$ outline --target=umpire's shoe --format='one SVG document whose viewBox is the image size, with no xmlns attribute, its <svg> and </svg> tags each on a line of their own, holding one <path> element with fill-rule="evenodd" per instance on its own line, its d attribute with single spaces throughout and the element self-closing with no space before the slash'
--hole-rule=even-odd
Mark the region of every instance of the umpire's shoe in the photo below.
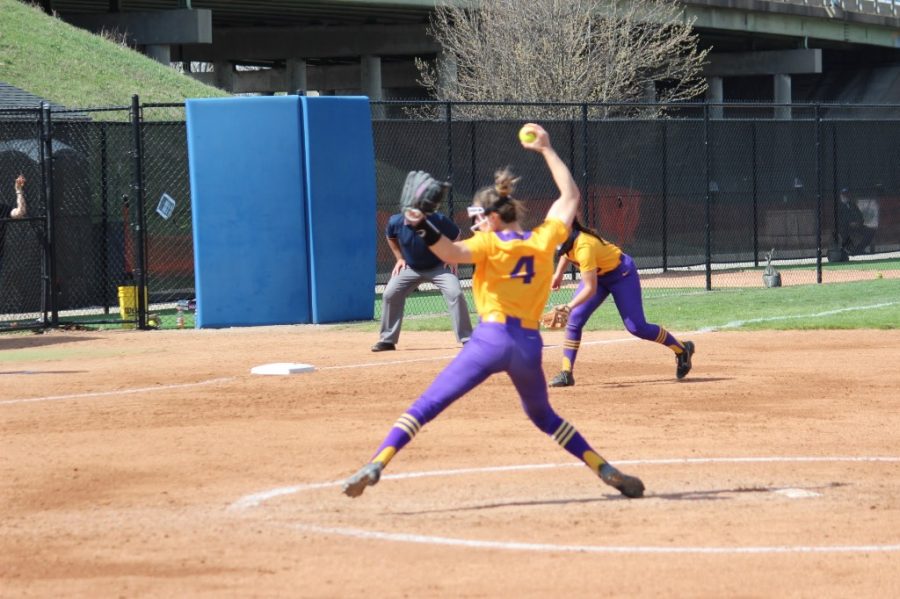
<svg viewBox="0 0 900 599">
<path fill-rule="evenodd" d="M 629 498 L 638 498 L 642 497 L 645 488 L 641 480 L 635 477 L 624 474 L 610 464 L 606 463 L 600 469 L 600 475 L 602 480 L 607 484 L 617 489 L 625 496 Z"/>
<path fill-rule="evenodd" d="M 360 496 L 364 491 L 366 486 L 370 486 L 375 485 L 379 481 L 383 466 L 380 462 L 371 462 L 363 467 L 351 477 L 347 479 L 343 486 L 343 493 L 349 497 L 354 498 Z"/>
<path fill-rule="evenodd" d="M 676 355 L 676 375 L 678 379 L 684 378 L 690 371 L 692 367 L 692 356 L 695 351 L 694 343 L 690 341 L 683 342 L 684 350 L 681 354 Z"/>
<path fill-rule="evenodd" d="M 371 349 L 372 352 L 391 351 L 395 350 L 396 348 L 394 343 L 380 341 L 373 345 Z"/>
<path fill-rule="evenodd" d="M 573 386 L 575 383 L 574 377 L 571 371 L 566 371 L 564 370 L 559 372 L 550 382 L 548 386 L 551 387 L 564 387 Z"/>
</svg>

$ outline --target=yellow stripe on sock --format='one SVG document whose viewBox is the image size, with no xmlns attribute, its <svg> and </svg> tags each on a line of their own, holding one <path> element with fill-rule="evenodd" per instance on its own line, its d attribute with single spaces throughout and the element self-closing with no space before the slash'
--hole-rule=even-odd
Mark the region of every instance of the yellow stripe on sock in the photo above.
<svg viewBox="0 0 900 599">
<path fill-rule="evenodd" d="M 600 469 L 606 462 L 603 458 L 593 451 L 589 450 L 584 452 L 582 459 L 595 473 L 599 475 Z"/>
<path fill-rule="evenodd" d="M 398 419 L 393 426 L 402 430 L 412 439 L 414 438 L 417 433 L 417 431 L 410 426 L 407 422 L 401 419 Z"/>
<path fill-rule="evenodd" d="M 556 441 L 565 431 L 570 425 L 567 421 L 563 419 L 560 424 L 557 430 L 553 433 L 552 438 Z"/>
<path fill-rule="evenodd" d="M 554 439 L 560 446 L 565 447 L 574 435 L 576 431 L 574 427 L 566 421 L 564 419 L 553 436 Z"/>
<path fill-rule="evenodd" d="M 381 452 L 372 459 L 371 462 L 378 462 L 385 466 L 386 466 L 396 453 L 396 448 L 389 446 L 384 448 Z"/>
<path fill-rule="evenodd" d="M 403 421 L 407 423 L 412 430 L 416 433 L 421 429 L 421 425 L 415 417 L 407 413 L 405 413 L 399 417 L 398 422 Z"/>
<path fill-rule="evenodd" d="M 568 443 L 573 437 L 576 433 L 576 429 L 572 426 L 567 433 L 564 438 L 559 441 L 560 446 L 564 448 L 566 447 Z"/>
<path fill-rule="evenodd" d="M 660 326 L 659 329 L 659 333 L 656 339 L 656 342 L 662 344 L 664 343 L 668 333 L 664 327 Z"/>
<path fill-rule="evenodd" d="M 580 348 L 580 340 L 576 340 L 572 341 L 568 340 L 565 340 L 563 346 L 567 349 L 574 349 L 576 350 Z"/>
</svg>

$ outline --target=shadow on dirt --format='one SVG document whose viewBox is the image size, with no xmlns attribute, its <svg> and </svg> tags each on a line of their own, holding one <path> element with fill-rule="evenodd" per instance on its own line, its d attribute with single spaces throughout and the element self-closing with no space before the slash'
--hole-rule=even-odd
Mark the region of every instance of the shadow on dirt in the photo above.
<svg viewBox="0 0 900 599">
<path fill-rule="evenodd" d="M 613 500 L 636 501 L 617 494 L 588 498 L 523 501 L 497 502 L 439 509 L 398 512 L 390 512 L 394 515 L 411 516 L 437 513 L 458 512 L 515 507 L 586 504 Z M 700 490 L 672 493 L 645 494 L 642 500 L 657 499 L 672 501 L 718 501 L 735 499 L 737 495 L 772 493 L 784 491 L 785 487 L 735 487 L 737 488 Z M 848 483 L 833 482 L 825 485 L 796 487 L 790 489 L 811 492 L 817 492 L 829 489 L 847 486 Z"/>
<path fill-rule="evenodd" d="M 0 371 L 0 375 L 26 375 L 49 374 L 74 374 L 88 372 L 83 370 L 20 370 L 16 371 Z"/>
<path fill-rule="evenodd" d="M 24 336 L 13 335 L 7 336 L 0 336 L 0 351 L 7 350 L 13 350 L 37 348 L 67 343 L 96 340 L 100 337 L 85 336 L 45 335 L 35 334 L 36 335 Z"/>
</svg>

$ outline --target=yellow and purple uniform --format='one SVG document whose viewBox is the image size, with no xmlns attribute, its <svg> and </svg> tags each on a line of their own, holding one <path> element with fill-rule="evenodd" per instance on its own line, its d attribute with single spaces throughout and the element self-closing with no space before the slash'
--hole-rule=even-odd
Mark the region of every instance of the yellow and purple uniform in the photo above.
<svg viewBox="0 0 900 599">
<path fill-rule="evenodd" d="M 565 256 L 583 272 L 596 270 L 599 277 L 616 269 L 621 264 L 622 249 L 604 239 L 598 238 L 591 235 L 578 233 L 575 239 L 571 250 Z"/>
<path fill-rule="evenodd" d="M 537 323 L 546 304 L 554 267 L 553 260 L 554 250 L 569 235 L 566 226 L 560 221 L 551 218 L 529 232 L 480 232 L 463 242 L 472 254 L 475 270 L 472 282 L 472 288 L 477 310 L 482 322 L 504 321 L 505 317 L 518 318 L 528 328 L 537 329 Z"/>
<path fill-rule="evenodd" d="M 414 437 L 421 428 L 454 402 L 493 374 L 506 372 L 515 386 L 526 414 L 538 428 L 550 436 L 562 447 L 599 474 L 606 463 L 572 425 L 555 413 L 549 402 L 546 382 L 542 366 L 543 343 L 538 328 L 538 320 L 546 304 L 554 269 L 554 250 L 569 237 L 567 227 L 560 220 L 548 219 L 530 232 L 481 232 L 463 242 L 471 253 L 475 266 L 473 292 L 480 320 L 470 340 L 456 357 L 397 421 L 370 461 L 385 464 Z"/>
<path fill-rule="evenodd" d="M 629 333 L 643 339 L 666 345 L 677 355 L 684 351 L 684 345 L 663 327 L 646 321 L 643 309 L 640 278 L 633 259 L 613 243 L 580 230 L 565 257 L 577 266 L 582 273 L 596 271 L 598 288 L 596 293 L 586 301 L 572 309 L 567 325 L 563 350 L 562 371 L 572 371 L 580 345 L 583 329 L 590 317 L 609 295 L 613 295 L 619 314 Z M 574 295 L 581 291 L 584 286 L 583 277 Z"/>
</svg>

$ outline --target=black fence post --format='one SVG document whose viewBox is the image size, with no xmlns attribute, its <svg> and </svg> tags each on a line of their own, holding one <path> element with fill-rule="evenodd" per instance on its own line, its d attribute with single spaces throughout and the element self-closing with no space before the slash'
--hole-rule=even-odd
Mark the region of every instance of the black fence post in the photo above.
<svg viewBox="0 0 900 599">
<path fill-rule="evenodd" d="M 710 165 L 711 161 L 709 143 L 710 113 L 709 104 L 704 102 L 704 127 L 703 131 L 704 135 L 705 173 L 705 254 L 706 286 L 707 291 L 711 290 L 711 220 Z"/>
<path fill-rule="evenodd" d="M 446 104 L 447 143 L 447 162 L 448 166 L 447 173 L 447 179 L 451 184 L 448 194 L 447 201 L 447 209 L 452 218 L 453 210 L 453 172 L 452 127 L 452 104 L 449 100 Z"/>
<path fill-rule="evenodd" d="M 832 195 L 833 223 L 832 240 L 834 249 L 840 253 L 842 240 L 839 237 L 839 230 L 838 223 L 839 221 L 837 192 L 842 186 L 838 184 L 838 177 L 837 172 L 838 168 L 837 143 L 837 121 L 832 121 L 831 126 L 832 166 Z"/>
<path fill-rule="evenodd" d="M 48 103 L 41 102 L 41 166 L 43 182 L 43 192 L 46 209 L 45 234 L 46 243 L 44 251 L 45 255 L 46 273 L 43 292 L 46 304 L 43 305 L 46 324 L 48 310 L 50 314 L 49 324 L 55 328 L 59 323 L 59 287 L 57 267 L 55 235 L 56 207 L 54 199 L 53 170 L 53 145 L 52 114 Z"/>
<path fill-rule="evenodd" d="M 662 222 L 662 237 L 661 241 L 662 247 L 662 271 L 667 273 L 668 267 L 668 182 L 668 154 L 667 139 L 668 133 L 667 120 L 663 118 L 662 123 L 661 141 L 662 159 L 662 204 L 661 208 L 662 212 L 661 218 Z"/>
<path fill-rule="evenodd" d="M 822 183 L 821 160 L 821 124 L 820 103 L 814 104 L 815 132 L 815 171 L 816 182 L 815 186 L 816 200 L 816 244 L 817 252 L 816 261 L 817 283 L 822 283 Z"/>
<path fill-rule="evenodd" d="M 757 125 L 755 120 L 751 125 L 751 187 L 752 209 L 753 245 L 754 267 L 759 267 L 759 227 L 757 179 Z"/>
<path fill-rule="evenodd" d="M 477 144 L 476 133 L 477 131 L 475 119 L 470 120 L 470 138 L 471 142 L 470 149 L 470 183 L 471 195 L 474 196 L 479 184 L 477 178 Z"/>
<path fill-rule="evenodd" d="M 108 261 L 109 247 L 108 180 L 107 175 L 109 170 L 108 151 L 107 126 L 105 122 L 100 122 L 100 190 L 101 212 L 101 245 L 103 252 L 100 257 L 101 265 L 101 274 L 100 278 L 103 288 L 104 314 L 109 314 L 112 301 L 110 297 L 111 281 L 110 282 Z"/>
<path fill-rule="evenodd" d="M 144 223 L 143 159 L 142 150 L 141 109 L 139 97 L 136 93 L 132 96 L 131 111 L 131 121 L 133 149 L 133 182 L 132 186 L 136 213 L 134 221 L 135 241 L 135 275 L 137 315 L 137 327 L 142 330 L 147 328 L 146 274 L 145 253 L 146 233 Z"/>
<path fill-rule="evenodd" d="M 588 113 L 587 104 L 581 104 L 581 110 L 582 132 L 582 161 L 581 184 L 582 199 L 581 206 L 581 219 L 583 223 L 588 223 L 588 212 L 589 208 L 585 200 L 589 192 L 588 186 L 589 184 L 588 159 L 589 146 Z"/>
</svg>

